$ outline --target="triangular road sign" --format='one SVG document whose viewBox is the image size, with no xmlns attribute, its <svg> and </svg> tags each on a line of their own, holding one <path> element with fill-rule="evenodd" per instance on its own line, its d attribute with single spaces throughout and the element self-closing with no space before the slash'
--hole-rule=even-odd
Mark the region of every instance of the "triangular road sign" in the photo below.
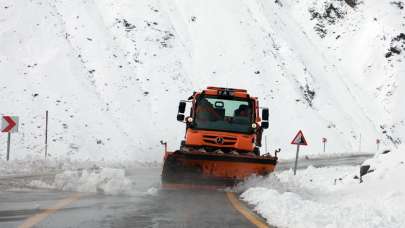
<svg viewBox="0 0 405 228">
<path fill-rule="evenodd" d="M 306 146 L 308 145 L 306 140 L 301 130 L 299 130 L 299 131 L 292 141 L 291 144 L 298 145 L 302 145 Z"/>
</svg>

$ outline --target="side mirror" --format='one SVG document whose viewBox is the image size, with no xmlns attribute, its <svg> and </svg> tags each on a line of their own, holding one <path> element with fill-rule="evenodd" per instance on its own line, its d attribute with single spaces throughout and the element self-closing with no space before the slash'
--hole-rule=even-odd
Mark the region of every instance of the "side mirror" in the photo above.
<svg viewBox="0 0 405 228">
<path fill-rule="evenodd" d="M 263 129 L 267 129 L 269 126 L 269 109 L 267 108 L 263 108 L 262 113 L 262 121 L 261 126 Z"/>
<path fill-rule="evenodd" d="M 282 152 L 281 151 L 281 148 L 279 148 L 275 150 L 275 157 L 278 157 L 278 153 Z"/>
<path fill-rule="evenodd" d="M 178 121 L 182 121 L 180 122 L 184 121 L 185 115 L 184 115 L 186 107 L 186 102 L 184 101 L 180 101 L 178 109 L 177 120 Z"/>
</svg>

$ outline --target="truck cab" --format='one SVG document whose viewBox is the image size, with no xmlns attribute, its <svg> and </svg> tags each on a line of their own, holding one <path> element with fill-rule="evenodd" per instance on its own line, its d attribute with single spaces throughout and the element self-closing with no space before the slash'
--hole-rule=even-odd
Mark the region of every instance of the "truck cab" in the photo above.
<svg viewBox="0 0 405 228">
<path fill-rule="evenodd" d="M 196 92 L 186 101 L 180 101 L 177 119 L 178 121 L 185 122 L 187 126 L 185 135 L 185 139 L 182 143 L 182 149 L 197 149 L 201 151 L 223 153 L 253 153 L 260 156 L 259 148 L 261 147 L 261 138 L 263 130 L 268 128 L 268 108 L 262 108 L 261 118 L 258 99 L 249 95 L 246 90 L 240 89 L 213 87 L 206 87 L 208 88 L 200 92 Z M 190 113 L 188 117 L 185 117 L 187 102 L 190 103 Z"/>
</svg>

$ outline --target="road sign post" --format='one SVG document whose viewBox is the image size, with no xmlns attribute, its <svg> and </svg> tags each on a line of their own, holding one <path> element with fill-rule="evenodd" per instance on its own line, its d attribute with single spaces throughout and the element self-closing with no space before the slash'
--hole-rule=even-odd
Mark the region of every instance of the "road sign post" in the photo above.
<svg viewBox="0 0 405 228">
<path fill-rule="evenodd" d="M 307 146 L 308 144 L 301 130 L 299 130 L 299 131 L 294 138 L 290 144 L 297 145 L 296 156 L 294 168 L 294 175 L 296 175 L 297 165 L 298 167 L 299 150 L 301 145 Z"/>
<path fill-rule="evenodd" d="M 47 158 L 48 146 L 48 111 L 46 111 L 46 119 L 45 134 L 45 159 Z"/>
<path fill-rule="evenodd" d="M 9 161 L 10 148 L 11 140 L 11 133 L 10 132 L 6 133 L 8 134 L 7 139 L 7 161 Z"/>
<path fill-rule="evenodd" d="M 296 173 L 298 162 L 299 153 L 300 145 L 297 145 L 296 156 L 294 168 L 294 175 L 296 175 Z"/>
<path fill-rule="evenodd" d="M 323 152 L 325 153 L 326 152 L 326 148 L 327 138 L 322 138 L 323 146 Z"/>
<path fill-rule="evenodd" d="M 8 162 L 9 161 L 10 155 L 11 135 L 11 133 L 15 133 L 18 132 L 19 118 L 15 116 L 2 116 L 1 121 L 1 132 L 6 133 L 7 133 L 7 154 L 6 158 Z"/>
<path fill-rule="evenodd" d="M 379 146 L 381 141 L 379 140 L 381 139 L 376 139 L 377 151 L 378 153 L 379 149 Z"/>
</svg>

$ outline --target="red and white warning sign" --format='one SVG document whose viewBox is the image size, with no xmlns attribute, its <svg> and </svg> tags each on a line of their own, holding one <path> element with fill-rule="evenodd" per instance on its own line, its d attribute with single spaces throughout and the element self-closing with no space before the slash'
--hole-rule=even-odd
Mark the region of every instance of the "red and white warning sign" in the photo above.
<svg viewBox="0 0 405 228">
<path fill-rule="evenodd" d="M 291 143 L 292 144 L 296 145 L 300 145 L 307 146 L 308 144 L 304 136 L 302 131 L 300 129 L 299 131 L 294 138 Z"/>
<path fill-rule="evenodd" d="M 18 132 L 18 128 L 19 118 L 16 116 L 2 116 L 1 123 L 1 132 L 8 133 L 14 133 Z"/>
</svg>

